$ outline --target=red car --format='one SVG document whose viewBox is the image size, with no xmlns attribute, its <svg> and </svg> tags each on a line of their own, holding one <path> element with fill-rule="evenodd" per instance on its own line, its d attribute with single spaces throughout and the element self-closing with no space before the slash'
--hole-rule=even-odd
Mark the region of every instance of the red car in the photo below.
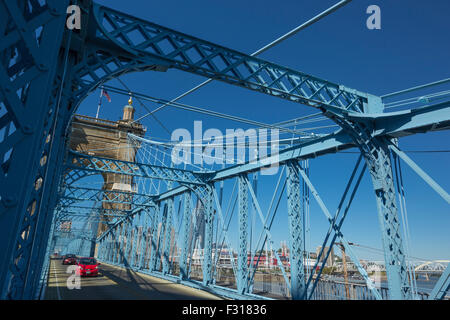
<svg viewBox="0 0 450 320">
<path fill-rule="evenodd" d="M 77 265 L 78 265 L 77 274 L 81 276 L 98 276 L 98 265 L 100 265 L 101 264 L 97 262 L 95 258 L 89 257 L 84 257 L 79 259 Z"/>
<path fill-rule="evenodd" d="M 67 254 L 62 257 L 62 264 L 65 265 L 70 264 L 68 265 L 73 265 L 77 264 L 77 262 L 76 255 L 72 254 Z"/>
</svg>

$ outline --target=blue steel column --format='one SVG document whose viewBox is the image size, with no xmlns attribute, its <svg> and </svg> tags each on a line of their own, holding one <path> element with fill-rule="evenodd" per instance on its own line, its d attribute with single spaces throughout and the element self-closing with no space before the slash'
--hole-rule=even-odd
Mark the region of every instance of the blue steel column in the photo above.
<svg viewBox="0 0 450 320">
<path fill-rule="evenodd" d="M 123 238 L 123 224 L 118 224 L 116 228 L 117 233 L 116 246 L 113 263 L 119 263 L 121 255 L 121 242 Z"/>
<path fill-rule="evenodd" d="M 163 265 L 163 271 L 162 269 L 163 274 L 167 274 L 169 271 L 170 266 L 169 262 L 170 254 L 171 236 L 171 232 L 173 224 L 173 220 L 174 202 L 173 198 L 169 198 L 167 201 L 167 214 L 165 230 L 165 239 L 164 243 L 163 260 L 162 259 Z"/>
<path fill-rule="evenodd" d="M 248 240 L 248 189 L 247 180 L 245 175 L 240 175 L 238 178 L 238 196 L 239 214 L 238 218 L 239 228 L 239 250 L 238 254 L 237 283 L 237 289 L 240 294 L 248 292 L 248 258 L 247 254 Z"/>
<path fill-rule="evenodd" d="M 378 216 L 381 229 L 382 239 L 389 292 L 389 298 L 395 300 L 404 300 L 411 299 L 411 291 L 408 278 L 405 254 L 403 246 L 397 205 L 396 200 L 396 194 L 389 147 L 389 140 L 384 137 L 373 137 L 374 129 L 371 122 L 354 122 L 342 114 L 336 114 L 335 116 L 331 116 L 353 139 L 355 143 L 359 148 L 367 164 L 367 167 L 372 179 L 372 182 L 376 197 Z M 371 97 L 368 104 L 368 110 L 382 110 L 381 98 Z"/>
<path fill-rule="evenodd" d="M 111 263 L 115 262 L 114 261 L 116 249 L 118 235 L 117 231 L 117 227 L 115 226 L 113 226 L 111 230 L 111 232 L 113 235 L 112 249 L 111 256 Z"/>
<path fill-rule="evenodd" d="M 108 234 L 105 238 L 105 258 L 107 262 L 110 262 L 110 255 L 109 257 L 110 251 L 110 242 L 109 237 L 110 239 L 110 234 Z"/>
<path fill-rule="evenodd" d="M 105 240 L 103 237 L 100 241 L 98 255 L 99 257 L 102 261 L 106 261 L 105 256 L 105 250 L 104 246 Z"/>
<path fill-rule="evenodd" d="M 98 258 L 103 261 L 105 260 L 104 257 L 104 239 L 101 239 L 99 244 L 98 253 Z"/>
<path fill-rule="evenodd" d="M 134 224 L 135 216 L 132 216 L 134 217 L 130 219 L 129 228 L 128 235 L 129 233 L 129 245 L 128 243 L 128 238 L 127 240 L 127 244 L 128 244 L 126 255 L 127 253 L 127 266 L 131 267 L 132 252 L 133 244 L 133 236 Z"/>
<path fill-rule="evenodd" d="M 205 218 L 205 242 L 203 254 L 204 258 L 203 263 L 203 284 L 208 285 L 213 283 L 212 274 L 212 252 L 213 230 L 214 211 L 213 202 L 213 194 L 212 190 L 215 185 L 211 184 L 204 189 L 205 193 L 204 203 L 205 211 L 204 210 Z"/>
<path fill-rule="evenodd" d="M 403 246 L 397 205 L 396 200 L 396 192 L 389 148 L 390 142 L 386 137 L 374 137 L 375 129 L 372 122 L 364 119 L 354 119 L 350 117 L 344 112 L 335 110 L 333 113 L 328 113 L 328 116 L 342 127 L 351 137 L 360 150 L 367 164 L 367 167 L 372 179 L 372 182 L 376 197 L 378 216 L 381 229 L 382 239 L 389 292 L 389 298 L 395 300 L 406 300 L 412 298 L 410 285 L 409 285 L 406 262 L 405 253 Z M 384 107 L 380 98 L 369 95 L 365 110 L 370 113 L 381 113 Z"/>
<path fill-rule="evenodd" d="M 145 259 L 147 240 L 148 242 L 148 214 L 149 214 L 146 209 L 143 213 L 142 233 L 141 234 L 140 253 L 138 267 L 139 269 L 143 269 Z"/>
<path fill-rule="evenodd" d="M 138 225 L 139 215 L 137 214 L 135 215 L 134 216 L 132 221 L 133 226 L 132 228 L 133 232 L 133 236 L 132 241 L 130 248 L 130 267 L 134 267 L 135 257 L 137 252 L 136 248 L 137 242 Z"/>
<path fill-rule="evenodd" d="M 99 251 L 98 253 L 99 257 L 102 261 L 106 261 L 105 256 L 105 249 L 104 245 L 105 243 L 105 238 L 102 238 L 100 241 L 99 247 Z"/>
<path fill-rule="evenodd" d="M 388 144 L 380 139 L 376 139 L 377 145 L 370 154 L 365 156 L 369 171 L 371 175 L 377 203 L 379 221 L 381 227 L 386 269 L 387 274 L 390 299 L 400 300 L 411 299 L 411 292 L 408 279 L 406 262 L 401 233 L 396 197 L 393 174 Z"/>
<path fill-rule="evenodd" d="M 114 229 L 114 235 L 115 233 L 114 242 L 114 250 L 111 263 L 116 263 L 118 258 L 118 253 L 120 245 L 120 231 L 119 226 L 116 226 Z"/>
<path fill-rule="evenodd" d="M 111 264 L 114 260 L 115 246 L 115 245 L 117 237 L 117 232 L 116 234 L 115 229 L 112 229 L 110 233 L 111 233 L 111 245 L 110 260 Z"/>
<path fill-rule="evenodd" d="M 114 232 L 114 236 L 113 251 L 112 256 L 111 263 L 114 263 L 115 262 L 118 245 L 119 237 L 120 237 L 120 233 L 118 227 L 119 226 L 114 226 L 112 231 Z"/>
<path fill-rule="evenodd" d="M 131 235 L 133 226 L 132 224 L 132 220 L 131 219 L 127 219 L 126 239 L 126 245 L 124 253 L 124 260 L 125 258 L 124 264 L 126 267 L 130 266 L 130 251 L 132 243 Z"/>
<path fill-rule="evenodd" d="M 48 272 L 50 265 L 50 257 L 54 251 L 53 252 L 55 245 L 55 223 L 57 212 L 55 208 L 55 212 L 53 214 L 52 221 L 49 233 L 48 246 L 47 244 L 46 252 L 44 258 L 44 263 L 43 268 L 41 272 L 39 287 L 41 292 L 37 292 L 36 296 L 33 298 L 38 299 L 42 299 L 41 295 L 43 291 L 47 284 Z"/>
<path fill-rule="evenodd" d="M 287 163 L 286 167 L 287 185 L 287 196 L 289 228 L 290 260 L 291 286 L 291 297 L 295 300 L 299 299 L 303 296 L 305 289 L 305 279 L 303 259 L 303 253 L 304 237 L 302 215 L 300 197 L 300 179 L 298 171 L 298 164 L 295 160 Z"/>
<path fill-rule="evenodd" d="M 110 232 L 109 242 L 110 240 L 109 248 L 108 259 L 110 263 L 113 261 L 114 248 L 115 234 L 112 232 Z"/>
<path fill-rule="evenodd" d="M 182 244 L 181 256 L 179 261 L 180 271 L 180 279 L 185 280 L 189 278 L 188 270 L 188 266 L 187 262 L 189 250 L 189 235 L 191 223 L 191 192 L 189 191 L 184 193 L 184 209 L 183 213 L 182 236 L 182 241 L 181 246 Z"/>
<path fill-rule="evenodd" d="M 109 262 L 108 253 L 108 236 L 107 236 L 105 237 L 104 238 L 104 257 L 105 261 Z"/>
<path fill-rule="evenodd" d="M 122 263 L 124 266 L 128 266 L 128 249 L 130 246 L 130 230 L 131 226 L 130 219 L 128 218 L 124 221 L 125 231 L 125 235 L 123 241 L 124 239 L 125 243 L 123 247 L 122 256 Z"/>
<path fill-rule="evenodd" d="M 106 261 L 108 260 L 107 257 L 107 240 L 105 236 L 102 240 L 102 259 Z"/>
<path fill-rule="evenodd" d="M 107 256 L 107 240 L 105 236 L 102 240 L 102 258 L 106 261 L 108 261 Z"/>
<path fill-rule="evenodd" d="M 156 270 L 157 260 L 157 248 L 158 236 L 157 232 L 159 219 L 161 212 L 160 207 L 160 203 L 157 203 L 157 208 L 154 215 L 152 220 L 151 249 L 150 265 L 149 267 L 150 271 L 154 271 Z"/>
<path fill-rule="evenodd" d="M 118 235 L 116 252 L 116 256 L 114 261 L 112 262 L 116 263 L 120 263 L 121 258 L 122 246 L 124 231 L 124 224 L 122 223 L 117 226 L 118 231 Z"/>
<path fill-rule="evenodd" d="M 102 253 L 103 255 L 102 249 L 103 239 L 100 239 L 98 243 L 98 247 L 97 254 L 96 258 L 103 261 L 103 258 Z"/>
<path fill-rule="evenodd" d="M 58 55 L 64 30 L 65 16 L 68 1 L 49 0 L 41 6 L 40 2 L 0 1 L 0 20 L 2 24 L 0 57 L 2 61 L 0 68 L 0 103 L 2 107 L 2 116 L 0 122 L 0 131 L 6 132 L 0 144 L 0 163 L 3 169 L 0 173 L 0 242 L 2 246 L 0 253 L 0 299 L 32 299 L 35 294 L 35 279 L 39 277 L 43 264 L 41 258 L 48 239 L 49 227 L 45 224 L 51 220 L 52 209 L 46 208 L 52 194 L 46 194 L 53 171 L 47 168 L 55 168 L 55 162 L 41 161 L 44 155 L 48 161 L 49 154 L 42 151 L 49 151 L 46 139 L 55 117 L 55 100 L 51 98 L 54 88 L 54 80 L 56 72 L 62 69 Z M 41 39 L 36 41 L 34 30 L 41 29 Z M 35 187 L 38 179 L 42 179 L 39 187 Z M 59 135 L 54 136 L 59 139 Z"/>
<path fill-rule="evenodd" d="M 168 206 L 167 201 L 162 212 L 160 223 L 160 230 L 158 239 L 158 243 L 156 255 L 156 264 L 155 268 L 159 271 L 161 264 L 161 259 L 162 259 L 164 240 L 166 223 L 167 219 L 167 212 Z"/>
<path fill-rule="evenodd" d="M 138 222 L 136 228 L 136 232 L 134 250 L 134 256 L 133 265 L 135 268 L 139 268 L 140 262 L 141 249 L 143 236 L 143 217 L 142 215 L 143 211 L 138 212 Z"/>
<path fill-rule="evenodd" d="M 106 243 L 107 245 L 106 237 L 103 237 L 102 242 L 102 249 L 101 247 L 102 253 L 102 259 L 105 261 L 107 261 L 107 247 Z"/>
<path fill-rule="evenodd" d="M 124 260 L 124 246 L 126 231 L 126 220 L 121 223 L 121 233 L 118 250 L 118 258 L 116 263 L 118 264 L 122 264 Z"/>
<path fill-rule="evenodd" d="M 50 230 L 54 222 L 53 217 L 56 213 L 54 208 L 56 207 L 57 199 L 55 195 L 57 192 L 59 183 L 61 179 L 63 156 L 62 152 L 54 151 L 55 158 L 49 166 L 47 171 L 49 172 L 46 176 L 46 190 L 47 190 L 41 199 L 42 203 L 40 210 L 43 214 L 41 214 L 40 223 L 36 224 L 36 232 L 40 234 L 34 242 L 32 246 L 37 247 L 32 249 L 31 253 L 30 261 L 34 261 L 35 265 L 31 274 L 26 281 L 25 285 L 30 287 L 29 294 L 26 298 L 30 299 L 34 293 L 41 291 L 44 284 L 39 283 L 41 277 L 40 275 L 45 268 L 45 259 L 49 259 L 50 255 L 48 253 L 48 237 L 52 234 Z M 64 147 L 64 143 L 61 139 L 57 145 L 58 146 L 57 150 L 62 150 Z M 61 129 L 58 126 L 56 130 Z"/>
<path fill-rule="evenodd" d="M 448 264 L 446 268 L 436 283 L 434 287 L 429 296 L 429 300 L 442 300 L 450 289 L 450 264 Z"/>
</svg>

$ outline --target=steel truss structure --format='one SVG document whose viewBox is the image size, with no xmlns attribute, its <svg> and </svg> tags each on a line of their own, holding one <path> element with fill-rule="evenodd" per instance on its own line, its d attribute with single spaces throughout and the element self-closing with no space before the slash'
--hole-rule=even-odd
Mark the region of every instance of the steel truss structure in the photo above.
<svg viewBox="0 0 450 320">
<path fill-rule="evenodd" d="M 389 299 L 414 299 L 407 273 L 392 160 L 394 156 L 400 158 L 449 203 L 449 195 L 399 148 L 396 139 L 410 134 L 449 129 L 450 123 L 450 101 L 413 110 L 385 113 L 382 98 L 306 74 L 187 35 L 94 3 L 89 0 L 36 0 L 20 1 L 0 0 L 0 133 L 0 206 L 0 293 L 2 299 L 38 299 L 45 283 L 48 260 L 58 222 L 81 213 L 76 208 L 86 201 L 115 203 L 129 206 L 129 210 L 92 209 L 99 215 L 110 215 L 108 229 L 95 240 L 99 259 L 108 263 L 124 266 L 233 298 L 262 298 L 252 294 L 254 270 L 247 264 L 248 224 L 249 210 L 254 210 L 264 227 L 263 242 L 272 243 L 269 218 L 263 214 L 256 191 L 248 176 L 274 163 L 286 168 L 286 187 L 291 258 L 290 276 L 281 268 L 293 299 L 310 299 L 324 266 L 318 272 L 318 277 L 305 273 L 302 256 L 304 239 L 301 194 L 302 183 L 311 193 L 331 225 L 324 241 L 331 247 L 337 239 L 342 243 L 355 266 L 364 278 L 371 293 L 378 300 L 381 296 L 342 234 L 341 227 L 364 171 L 370 174 L 377 203 L 389 288 Z M 66 150 L 71 117 L 84 98 L 105 82 L 126 73 L 138 71 L 164 71 L 175 68 L 315 108 L 341 127 L 337 132 L 281 150 L 279 154 L 210 172 L 198 172 L 148 164 L 101 158 Z M 330 212 L 301 164 L 302 160 L 357 147 L 361 155 L 334 216 Z M 218 219 L 225 242 L 230 243 L 217 184 L 230 178 L 238 181 L 239 239 L 237 262 L 231 254 L 237 288 L 231 289 L 216 285 L 214 275 L 216 271 L 213 250 L 214 219 Z M 111 173 L 167 181 L 167 191 L 152 195 L 76 187 L 73 182 L 87 176 L 101 173 Z M 201 282 L 191 279 L 192 248 L 188 244 L 189 231 L 195 217 L 190 214 L 194 207 L 201 210 L 205 226 Z M 170 250 L 176 199 L 183 203 L 183 217 L 180 229 L 182 239 L 178 275 L 174 276 Z M 81 7 L 83 16 L 81 29 L 74 31 L 66 29 L 66 8 L 76 2 Z M 450 285 L 450 272 L 448 267 L 430 296 L 432 300 L 442 298 Z M 89 240 L 93 239 L 88 235 L 80 235 Z"/>
</svg>

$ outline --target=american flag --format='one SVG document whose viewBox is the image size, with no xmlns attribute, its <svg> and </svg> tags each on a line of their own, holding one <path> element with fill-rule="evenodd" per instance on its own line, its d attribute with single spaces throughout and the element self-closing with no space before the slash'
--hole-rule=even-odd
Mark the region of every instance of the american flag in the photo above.
<svg viewBox="0 0 450 320">
<path fill-rule="evenodd" d="M 105 89 L 102 89 L 101 93 L 101 97 L 104 96 L 107 98 L 108 102 L 111 102 L 111 99 L 108 93 Z"/>
</svg>

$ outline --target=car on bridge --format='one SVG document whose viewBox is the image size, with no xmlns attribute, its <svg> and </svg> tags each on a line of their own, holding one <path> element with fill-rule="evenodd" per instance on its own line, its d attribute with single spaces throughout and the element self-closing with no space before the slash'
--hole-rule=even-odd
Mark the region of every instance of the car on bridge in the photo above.
<svg viewBox="0 0 450 320">
<path fill-rule="evenodd" d="M 73 265 L 77 264 L 77 258 L 75 254 L 67 254 L 62 257 L 62 264 L 65 265 L 70 264 L 68 265 Z"/>
<path fill-rule="evenodd" d="M 98 266 L 101 264 L 97 262 L 95 258 L 91 257 L 83 257 L 78 260 L 77 266 L 78 264 L 77 274 L 81 276 L 98 276 Z"/>
</svg>

